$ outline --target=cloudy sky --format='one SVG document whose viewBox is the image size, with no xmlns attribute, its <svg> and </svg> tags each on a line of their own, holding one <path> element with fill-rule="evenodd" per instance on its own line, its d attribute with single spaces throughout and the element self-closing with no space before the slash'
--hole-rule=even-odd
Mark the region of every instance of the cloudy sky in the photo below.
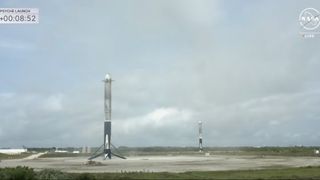
<svg viewBox="0 0 320 180">
<path fill-rule="evenodd" d="M 40 146 L 44 147 L 61 146 L 99 146 L 103 140 L 103 85 L 102 80 L 108 71 L 116 81 L 113 85 L 113 141 L 116 146 L 197 146 L 197 124 L 199 120 L 203 121 L 204 146 L 255 146 L 274 145 L 278 146 L 301 145 L 320 145 L 320 37 L 308 39 L 301 37 L 298 19 L 300 13 L 304 8 L 311 7 L 320 9 L 320 2 L 316 0 L 312 1 L 289 0 L 280 2 L 275 0 L 252 1 L 184 0 L 111 0 L 107 1 L 65 0 L 48 1 L 38 0 L 6 0 L 0 2 L 0 7 L 25 7 L 40 8 L 40 23 L 31 25 L 0 25 L 0 147 Z"/>
</svg>

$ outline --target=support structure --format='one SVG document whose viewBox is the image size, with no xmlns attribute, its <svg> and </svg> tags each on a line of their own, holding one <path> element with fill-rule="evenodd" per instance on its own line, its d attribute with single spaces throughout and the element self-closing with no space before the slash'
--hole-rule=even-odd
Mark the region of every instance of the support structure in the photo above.
<svg viewBox="0 0 320 180">
<path fill-rule="evenodd" d="M 200 121 L 198 122 L 199 128 L 199 152 L 202 152 L 203 151 L 202 138 L 202 121 Z"/>
</svg>

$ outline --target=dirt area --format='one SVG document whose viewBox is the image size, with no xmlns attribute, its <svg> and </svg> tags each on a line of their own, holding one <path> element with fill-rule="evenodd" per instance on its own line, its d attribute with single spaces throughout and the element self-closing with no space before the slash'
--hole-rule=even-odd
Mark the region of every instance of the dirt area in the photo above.
<svg viewBox="0 0 320 180">
<path fill-rule="evenodd" d="M 52 168 L 68 172 L 130 172 L 134 171 L 149 172 L 174 172 L 197 171 L 237 170 L 252 169 L 263 169 L 270 168 L 291 167 L 314 166 L 320 166 L 320 157 L 294 157 L 272 156 L 238 156 L 216 155 L 211 155 L 209 156 L 143 156 L 129 157 L 125 160 L 116 158 L 104 160 L 100 158 L 95 159 L 95 162 L 88 163 L 87 159 L 83 157 L 53 158 L 37 158 L 6 160 L 2 160 L 0 163 L 0 167 L 5 167 L 28 166 L 38 170 L 46 168 Z"/>
</svg>

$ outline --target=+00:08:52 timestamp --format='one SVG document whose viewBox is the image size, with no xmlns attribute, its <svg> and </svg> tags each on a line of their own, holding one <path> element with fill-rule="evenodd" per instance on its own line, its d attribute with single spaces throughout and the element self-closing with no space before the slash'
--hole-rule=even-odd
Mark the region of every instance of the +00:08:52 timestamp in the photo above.
<svg viewBox="0 0 320 180">
<path fill-rule="evenodd" d="M 3 15 L 5 16 L 0 16 L 0 21 L 9 22 L 7 21 L 12 22 L 36 22 L 36 15 Z"/>
</svg>

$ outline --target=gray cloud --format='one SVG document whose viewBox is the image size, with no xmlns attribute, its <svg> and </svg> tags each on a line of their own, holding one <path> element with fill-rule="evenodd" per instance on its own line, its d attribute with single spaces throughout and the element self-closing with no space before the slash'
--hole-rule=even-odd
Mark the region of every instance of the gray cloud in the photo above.
<svg viewBox="0 0 320 180">
<path fill-rule="evenodd" d="M 0 141 L 3 146 L 19 146 L 23 144 L 33 146 L 80 146 L 84 145 L 97 146 L 102 142 L 103 106 L 103 85 L 101 80 L 106 72 L 110 72 L 115 80 L 113 87 L 113 137 L 116 145 L 140 146 L 163 145 L 197 146 L 197 121 L 202 120 L 204 124 L 204 145 L 226 146 L 239 145 L 317 145 L 320 134 L 316 128 L 319 124 L 319 87 L 320 66 L 318 46 L 319 38 L 303 39 L 299 34 L 298 16 L 301 10 L 307 6 L 320 8 L 320 4 L 315 1 L 289 3 L 285 2 L 263 1 L 259 4 L 252 2 L 243 3 L 216 1 L 137 1 L 76 2 L 68 1 L 62 8 L 59 2 L 33 2 L 33 6 L 41 9 L 41 24 L 12 33 L 10 37 L 22 32 L 38 34 L 33 38 L 34 52 L 15 56 L 12 52 L 2 53 L 1 71 L 0 104 L 1 123 L 0 132 Z M 19 38 L 19 42 L 29 42 L 24 38 Z"/>
</svg>

